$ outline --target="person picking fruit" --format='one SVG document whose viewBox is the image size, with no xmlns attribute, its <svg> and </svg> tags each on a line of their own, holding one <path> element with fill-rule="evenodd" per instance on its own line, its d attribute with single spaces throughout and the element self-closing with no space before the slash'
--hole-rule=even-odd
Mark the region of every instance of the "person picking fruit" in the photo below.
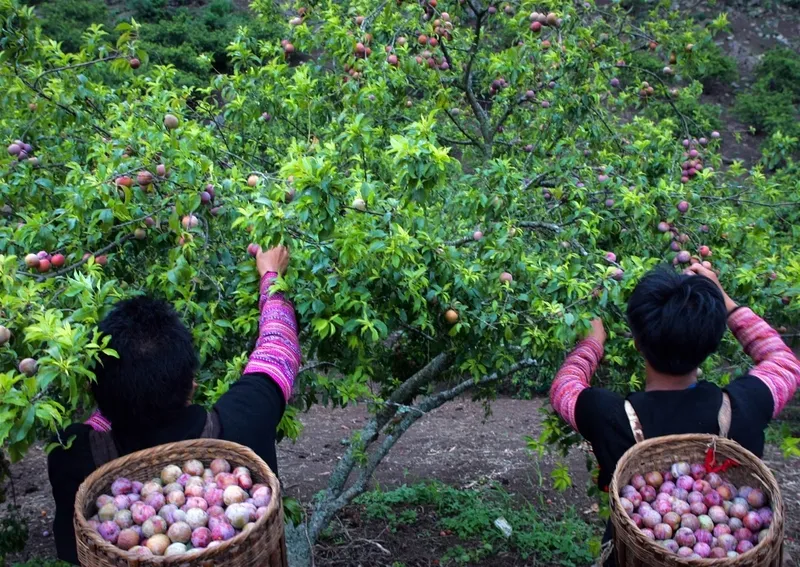
<svg viewBox="0 0 800 567">
<path fill-rule="evenodd" d="M 627 317 L 637 348 L 645 360 L 645 390 L 624 397 L 607 389 L 591 387 L 590 382 L 603 356 L 607 336 L 601 319 L 594 320 L 589 334 L 566 359 L 551 386 L 550 399 L 555 411 L 590 443 L 599 465 L 598 486 L 606 492 L 618 461 L 627 450 L 641 439 L 676 434 L 702 433 L 720 434 L 720 423 L 729 423 L 729 437 L 759 457 L 763 454 L 766 428 L 771 419 L 776 418 L 794 394 L 800 381 L 800 361 L 784 343 L 779 334 L 749 308 L 736 304 L 724 291 L 715 273 L 707 266 L 695 263 L 681 275 L 668 268 L 657 268 L 646 275 L 638 284 L 628 302 Z M 711 382 L 698 380 L 698 368 L 720 345 L 727 325 L 755 364 L 747 373 L 721 388 Z M 604 543 L 614 538 L 610 521 L 604 537 Z M 605 565 L 616 565 L 613 555 Z"/>
<path fill-rule="evenodd" d="M 276 430 L 291 394 L 301 361 L 297 325 L 293 305 L 280 293 L 270 293 L 271 285 L 287 270 L 290 258 L 289 249 L 279 246 L 266 251 L 255 250 L 260 282 L 260 318 L 258 339 L 241 376 L 219 399 L 210 412 L 192 402 L 199 362 L 191 330 L 185 326 L 170 303 L 146 296 L 139 296 L 119 302 L 99 324 L 100 332 L 111 337 L 109 347 L 117 351 L 118 357 L 103 355 L 95 370 L 96 379 L 91 388 L 99 409 L 86 423 L 72 424 L 56 435 L 60 444 L 48 456 L 48 471 L 56 506 L 54 534 L 59 559 L 78 565 L 73 519 L 75 497 L 80 484 L 96 469 L 114 458 L 166 443 L 199 438 L 217 438 L 236 442 L 251 448 L 277 473 Z"/>
</svg>

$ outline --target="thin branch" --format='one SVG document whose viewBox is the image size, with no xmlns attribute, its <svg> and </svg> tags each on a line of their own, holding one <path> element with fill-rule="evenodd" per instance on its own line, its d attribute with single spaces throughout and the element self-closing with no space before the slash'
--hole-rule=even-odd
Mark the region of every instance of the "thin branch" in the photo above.
<svg viewBox="0 0 800 567">
<path fill-rule="evenodd" d="M 554 232 L 558 234 L 563 230 L 561 226 L 557 224 L 537 221 L 522 221 L 518 223 L 519 227 L 527 229 L 543 229 L 548 230 Z"/>
<path fill-rule="evenodd" d="M 33 87 L 36 89 L 40 80 L 47 75 L 52 73 L 85 67 L 104 62 L 121 58 L 124 56 L 118 54 L 86 62 L 49 69 L 43 72 L 34 80 Z"/>
</svg>

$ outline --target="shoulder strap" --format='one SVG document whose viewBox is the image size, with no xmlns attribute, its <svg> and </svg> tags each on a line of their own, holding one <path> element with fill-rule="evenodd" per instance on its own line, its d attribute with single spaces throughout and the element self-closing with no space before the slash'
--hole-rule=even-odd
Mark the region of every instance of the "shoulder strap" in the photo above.
<svg viewBox="0 0 800 567">
<path fill-rule="evenodd" d="M 221 433 L 221 427 L 218 414 L 215 410 L 210 410 L 207 414 L 205 425 L 200 437 L 206 439 L 217 439 Z"/>
<path fill-rule="evenodd" d="M 727 438 L 729 433 L 732 419 L 732 414 L 731 401 L 728 393 L 723 391 L 722 396 L 722 403 L 718 414 L 719 434 L 720 437 Z"/>
<path fill-rule="evenodd" d="M 625 400 L 624 406 L 636 444 L 645 439 L 640 421 L 632 405 L 629 400 Z"/>
<path fill-rule="evenodd" d="M 95 467 L 98 468 L 107 463 L 119 457 L 119 452 L 114 439 L 112 431 L 99 431 L 91 429 L 89 433 L 90 448 Z"/>
</svg>

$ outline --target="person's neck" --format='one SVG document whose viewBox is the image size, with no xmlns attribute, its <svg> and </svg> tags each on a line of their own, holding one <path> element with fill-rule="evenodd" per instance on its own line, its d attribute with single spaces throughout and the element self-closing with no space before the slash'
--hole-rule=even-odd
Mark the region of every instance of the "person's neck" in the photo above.
<svg viewBox="0 0 800 567">
<path fill-rule="evenodd" d="M 657 371 L 646 361 L 646 378 L 645 391 L 671 391 L 682 390 L 688 388 L 697 382 L 697 369 L 685 375 L 679 376 L 665 374 Z"/>
</svg>

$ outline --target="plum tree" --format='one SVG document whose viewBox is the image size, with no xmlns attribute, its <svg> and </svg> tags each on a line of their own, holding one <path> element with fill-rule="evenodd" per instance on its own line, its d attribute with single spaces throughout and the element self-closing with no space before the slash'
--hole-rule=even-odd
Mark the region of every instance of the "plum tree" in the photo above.
<svg viewBox="0 0 800 567">
<path fill-rule="evenodd" d="M 336 513 L 369 487 L 372 475 L 400 437 L 426 413 L 466 392 L 491 398 L 501 381 L 518 388 L 546 388 L 567 350 L 601 313 L 609 329 L 608 358 L 598 382 L 623 393 L 638 386 L 641 364 L 622 316 L 629 292 L 645 271 L 705 245 L 714 250 L 714 263 L 732 294 L 787 329 L 797 325 L 800 270 L 792 227 L 799 220 L 797 170 L 764 171 L 722 162 L 717 122 L 697 109 L 702 86 L 690 78 L 707 62 L 717 22 L 699 30 L 661 5 L 651 10 L 652 25 L 636 26 L 621 7 L 562 2 L 556 14 L 490 15 L 486 0 L 384 3 L 378 12 L 370 1 L 317 3 L 293 26 L 300 4 L 253 0 L 252 10 L 280 31 L 283 42 L 255 41 L 244 28 L 229 44 L 231 74 L 214 76 L 203 90 L 173 88 L 176 69 L 149 62 L 137 42 L 138 23 L 121 23 L 113 46 L 97 28 L 85 31 L 82 50 L 68 57 L 40 34 L 32 9 L 1 1 L 0 134 L 10 152 L 0 160 L 0 203 L 12 212 L 0 215 L 0 324 L 13 329 L 16 338 L 0 347 L 1 394 L 0 443 L 12 459 L 20 459 L 39 434 L 60 426 L 91 404 L 85 386 L 107 341 L 95 327 L 113 303 L 135 292 L 152 292 L 173 301 L 194 334 L 201 361 L 198 400 L 211 403 L 239 376 L 257 324 L 257 273 L 246 246 L 285 243 L 293 249 L 291 271 L 275 285 L 295 300 L 307 363 L 281 426 L 281 435 L 299 436 L 298 410 L 323 402 L 336 406 L 365 402 L 372 413 L 361 429 L 353 433 L 307 520 L 287 531 L 297 566 Z M 563 448 L 577 441 L 557 419 L 546 419 L 544 440 Z M 741 364 L 741 352 L 727 342 L 703 370 L 713 380 L 717 363 Z M 64 254 L 65 266 L 39 274 L 39 258 L 25 255 L 41 248 Z M 17 367 L 24 357 L 38 360 L 37 374 L 25 379 Z M 703 161 L 687 184 L 681 184 L 684 161 Z M 36 150 L 39 166 L 19 159 L 27 150 L 20 133 Z M 659 73 L 672 52 L 679 53 L 669 77 Z M 153 117 L 181 116 L 177 129 Z M 148 227 L 148 239 L 136 241 L 136 228 Z M 387 64 L 386 45 L 398 59 L 398 66 Z M 513 285 L 499 280 L 503 270 L 513 275 Z M 142 71 L 131 70 L 132 57 L 140 58 Z M 160 175 L 158 164 L 169 164 L 169 177 Z M 397 372 L 396 359 L 414 361 Z M 39 100 L 34 119 L 27 105 Z"/>
</svg>

